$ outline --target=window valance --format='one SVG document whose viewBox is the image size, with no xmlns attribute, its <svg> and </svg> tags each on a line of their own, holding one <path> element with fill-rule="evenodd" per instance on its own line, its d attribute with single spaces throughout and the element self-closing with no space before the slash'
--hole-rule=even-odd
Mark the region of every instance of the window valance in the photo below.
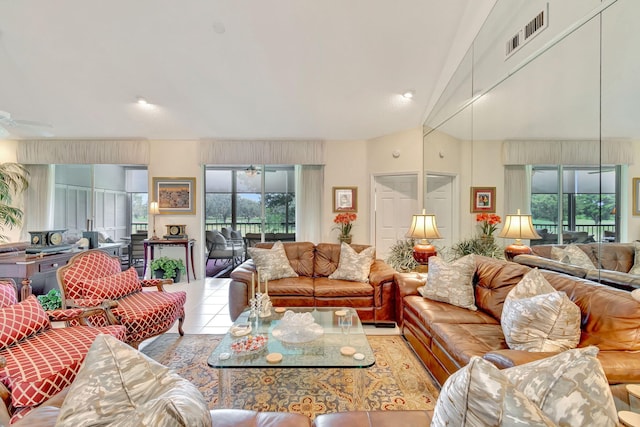
<svg viewBox="0 0 640 427">
<path fill-rule="evenodd" d="M 504 141 L 503 146 L 503 165 L 597 165 L 601 164 L 612 165 L 634 164 L 634 152 L 632 142 L 628 140 L 531 140 L 520 140 L 516 141 Z"/>
<path fill-rule="evenodd" d="M 323 165 L 325 161 L 325 152 L 324 141 L 314 140 L 213 140 L 211 141 L 202 141 L 201 148 L 201 163 L 207 165 L 222 164 L 226 165 L 237 164 L 254 164 L 277 165 L 293 164 L 304 165 Z"/>
<path fill-rule="evenodd" d="M 149 165 L 149 140 L 47 140 L 29 140 L 19 141 L 17 152 L 17 162 L 24 164 L 116 164 Z"/>
</svg>

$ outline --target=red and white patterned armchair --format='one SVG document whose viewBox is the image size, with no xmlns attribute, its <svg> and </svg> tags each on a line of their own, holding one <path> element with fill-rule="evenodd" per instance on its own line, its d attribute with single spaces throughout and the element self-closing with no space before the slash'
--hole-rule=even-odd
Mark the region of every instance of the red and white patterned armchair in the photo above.
<svg viewBox="0 0 640 427">
<path fill-rule="evenodd" d="M 105 310 L 110 323 L 124 325 L 127 332 L 126 342 L 135 348 L 144 340 L 165 332 L 178 320 L 178 328 L 180 335 L 184 335 L 182 328 L 184 320 L 184 305 L 186 301 L 186 291 L 166 292 L 162 285 L 174 283 L 171 279 L 162 279 L 140 280 L 134 267 L 122 272 L 119 258 L 111 256 L 100 250 L 88 250 L 73 256 L 66 265 L 57 270 L 57 277 L 61 290 L 65 307 L 87 307 L 102 306 Z M 149 287 L 156 287 L 154 291 L 142 290 Z M 97 318 L 95 322 L 104 322 L 103 318 Z"/>
<path fill-rule="evenodd" d="M 0 279 L 0 359 L 4 359 L 4 366 L 0 367 L 0 395 L 8 408 L 13 421 L 22 417 L 30 410 L 59 392 L 74 380 L 95 337 L 100 334 L 109 334 L 123 341 L 126 336 L 126 329 L 119 325 L 100 327 L 92 327 L 87 324 L 86 317 L 104 315 L 104 310 L 99 308 L 85 309 L 80 308 L 56 310 L 45 312 L 35 296 L 31 296 L 18 304 L 15 282 L 10 279 Z M 50 321 L 75 321 L 79 326 L 54 328 Z"/>
</svg>

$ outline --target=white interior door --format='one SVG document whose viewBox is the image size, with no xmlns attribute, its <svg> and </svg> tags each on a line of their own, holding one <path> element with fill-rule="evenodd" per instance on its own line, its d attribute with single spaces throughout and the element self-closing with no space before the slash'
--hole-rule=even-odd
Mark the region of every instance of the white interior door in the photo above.
<svg viewBox="0 0 640 427">
<path fill-rule="evenodd" d="M 416 173 L 407 175 L 387 175 L 374 177 L 374 189 L 375 207 L 374 218 L 375 224 L 374 228 L 376 252 L 378 258 L 385 259 L 391 246 L 399 240 L 405 239 L 405 235 L 409 229 L 412 215 L 419 212 L 417 196 L 418 177 Z"/>
<path fill-rule="evenodd" d="M 455 220 L 454 215 L 455 211 L 453 206 L 454 200 L 453 196 L 455 176 L 427 174 L 425 205 L 428 213 L 435 214 L 438 229 L 443 239 L 437 240 L 432 242 L 437 248 L 450 247 L 454 237 L 454 232 L 453 225 Z"/>
</svg>

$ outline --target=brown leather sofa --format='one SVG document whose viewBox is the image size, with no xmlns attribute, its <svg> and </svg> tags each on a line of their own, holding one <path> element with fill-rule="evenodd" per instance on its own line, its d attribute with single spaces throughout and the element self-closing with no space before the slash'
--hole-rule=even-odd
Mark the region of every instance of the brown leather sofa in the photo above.
<svg viewBox="0 0 640 427">
<path fill-rule="evenodd" d="M 594 268 L 589 269 L 565 263 L 552 259 L 551 251 L 554 246 L 562 248 L 566 245 L 538 245 L 532 246 L 533 253 L 529 255 L 519 255 L 514 258 L 515 262 L 529 266 L 568 274 L 577 277 L 584 278 L 625 290 L 632 290 L 640 288 L 640 276 L 627 274 L 634 264 L 635 256 L 635 246 L 630 243 L 591 243 L 589 244 L 575 244 L 586 253 L 594 264 Z"/>
<path fill-rule="evenodd" d="M 338 266 L 340 255 L 340 244 L 322 243 L 315 245 L 309 242 L 284 242 L 284 247 L 291 266 L 300 277 L 270 280 L 268 284 L 269 295 L 274 306 L 293 307 L 352 307 L 356 309 L 362 322 L 383 324 L 395 321 L 394 288 L 394 269 L 380 259 L 376 259 L 371 267 L 368 283 L 329 279 L 328 276 L 334 272 Z M 248 260 L 232 271 L 229 292 L 229 309 L 232 320 L 236 319 L 242 311 L 247 308 L 251 290 L 251 279 L 256 270 L 253 260 Z M 351 244 L 355 251 L 360 252 L 369 246 Z M 274 243 L 261 243 L 255 247 L 270 248 Z"/>
<path fill-rule="evenodd" d="M 231 409 L 217 409 L 211 411 L 212 427 L 320 427 L 333 427 L 346 426 L 353 427 L 418 426 L 428 426 L 431 421 L 432 411 L 363 411 L 335 413 L 320 415 L 312 422 L 307 416 L 282 412 L 259 412 L 251 410 Z M 65 389 L 12 425 L 12 427 L 53 427 L 56 422 L 60 408 L 66 396 L 66 389 Z M 8 416 L 3 416 L 3 409 L 6 414 L 6 409 L 0 403 L 0 425 L 8 425 Z"/>
<path fill-rule="evenodd" d="M 414 274 L 396 274 L 397 287 L 396 301 L 399 323 L 404 336 L 436 379 L 441 385 L 453 373 L 467 364 L 473 355 L 481 356 L 502 368 L 518 365 L 549 356 L 552 353 L 536 353 L 509 349 L 505 341 L 500 322 L 503 303 L 508 293 L 530 268 L 520 264 L 480 256 L 476 256 L 476 270 L 474 282 L 477 311 L 472 311 L 444 303 L 430 300 L 419 295 L 416 289 L 425 283 Z M 544 276 L 555 289 L 566 292 L 569 298 L 579 306 L 582 314 L 582 334 L 578 347 L 597 345 L 600 349 L 599 357 L 610 384 L 629 383 L 640 383 L 640 305 L 629 292 L 559 273 L 541 270 Z"/>
</svg>

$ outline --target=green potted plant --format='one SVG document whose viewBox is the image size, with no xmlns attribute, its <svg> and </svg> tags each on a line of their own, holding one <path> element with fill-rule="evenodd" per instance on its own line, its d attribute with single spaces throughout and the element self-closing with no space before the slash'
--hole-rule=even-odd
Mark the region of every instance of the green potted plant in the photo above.
<svg viewBox="0 0 640 427">
<path fill-rule="evenodd" d="M 60 291 L 57 289 L 51 289 L 47 294 L 43 295 L 38 295 L 37 298 L 40 303 L 45 311 L 55 310 L 62 308 L 62 299 Z"/>
<path fill-rule="evenodd" d="M 14 196 L 22 192 L 28 188 L 28 172 L 23 165 L 16 163 L 0 163 L 0 231 L 2 231 L 6 228 L 11 229 L 22 224 L 23 215 L 23 211 L 17 208 L 12 206 Z M 6 241 L 8 237 L 0 233 L 0 241 Z"/>
<path fill-rule="evenodd" d="M 181 259 L 175 259 L 164 256 L 159 258 L 155 259 L 151 262 L 151 268 L 154 273 L 154 277 L 159 278 L 172 278 L 176 282 L 180 282 L 180 274 L 186 272 L 186 269 L 184 263 Z"/>
<path fill-rule="evenodd" d="M 404 240 L 398 240 L 395 244 L 390 247 L 386 262 L 398 272 L 409 272 L 415 270 L 418 265 L 413 256 L 413 248 L 415 245 L 414 239 L 406 239 Z"/>
</svg>

